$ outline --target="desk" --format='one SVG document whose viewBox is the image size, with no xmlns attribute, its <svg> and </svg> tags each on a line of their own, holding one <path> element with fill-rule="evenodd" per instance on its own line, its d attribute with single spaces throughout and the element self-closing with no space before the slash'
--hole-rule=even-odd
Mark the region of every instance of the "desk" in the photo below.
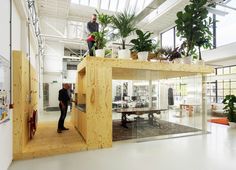
<svg viewBox="0 0 236 170">
<path fill-rule="evenodd" d="M 161 111 L 166 111 L 167 109 L 150 108 L 121 108 L 123 109 L 118 109 L 115 111 L 122 114 L 121 118 L 122 126 L 126 128 L 127 128 L 127 125 L 126 125 L 128 121 L 127 120 L 127 114 L 128 116 L 131 115 L 135 115 L 140 116 L 138 115 L 148 114 L 148 117 L 151 124 L 153 124 L 154 120 L 154 113 L 158 115 L 162 114 L 161 113 Z"/>
<path fill-rule="evenodd" d="M 194 106 L 199 106 L 199 104 L 180 104 L 180 117 L 182 117 L 182 110 L 184 109 L 188 110 L 189 114 L 189 117 L 192 117 L 193 109 Z"/>
</svg>

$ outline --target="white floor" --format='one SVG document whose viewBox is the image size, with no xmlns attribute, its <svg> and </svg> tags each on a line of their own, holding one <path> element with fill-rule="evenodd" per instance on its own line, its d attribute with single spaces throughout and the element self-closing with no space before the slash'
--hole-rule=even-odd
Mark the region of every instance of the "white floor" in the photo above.
<svg viewBox="0 0 236 170">
<path fill-rule="evenodd" d="M 54 121 L 58 121 L 60 116 L 60 111 L 43 111 L 45 112 L 41 112 L 43 113 L 39 115 L 39 122 L 45 122 Z M 68 122 L 71 118 L 71 115 L 69 110 L 67 113 L 66 119 Z"/>
<path fill-rule="evenodd" d="M 114 148 L 89 151 L 57 156 L 38 159 L 13 162 L 9 170 L 85 170 L 162 170 L 236 170 L 236 130 L 223 125 L 211 124 L 212 134 L 162 140 L 148 142 L 138 143 L 125 142 L 121 143 L 114 143 Z"/>
</svg>

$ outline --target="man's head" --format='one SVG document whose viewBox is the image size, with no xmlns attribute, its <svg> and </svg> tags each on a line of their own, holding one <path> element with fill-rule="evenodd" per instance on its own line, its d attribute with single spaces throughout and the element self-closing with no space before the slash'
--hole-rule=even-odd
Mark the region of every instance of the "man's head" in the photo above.
<svg viewBox="0 0 236 170">
<path fill-rule="evenodd" d="M 96 22 L 97 18 L 97 16 L 98 15 L 94 14 L 92 16 L 92 22 Z"/>
<path fill-rule="evenodd" d="M 69 89 L 70 88 L 69 84 L 65 83 L 64 85 L 63 83 L 63 88 L 65 89 Z"/>
</svg>

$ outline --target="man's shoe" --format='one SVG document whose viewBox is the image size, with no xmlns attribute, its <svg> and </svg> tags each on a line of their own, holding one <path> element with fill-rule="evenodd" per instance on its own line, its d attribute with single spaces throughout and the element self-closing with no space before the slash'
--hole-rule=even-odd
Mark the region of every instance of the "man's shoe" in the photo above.
<svg viewBox="0 0 236 170">
<path fill-rule="evenodd" d="M 69 128 L 64 128 L 66 127 L 62 128 L 62 130 L 69 130 Z"/>
<path fill-rule="evenodd" d="M 61 129 L 57 129 L 57 133 L 62 133 L 62 130 Z"/>
</svg>

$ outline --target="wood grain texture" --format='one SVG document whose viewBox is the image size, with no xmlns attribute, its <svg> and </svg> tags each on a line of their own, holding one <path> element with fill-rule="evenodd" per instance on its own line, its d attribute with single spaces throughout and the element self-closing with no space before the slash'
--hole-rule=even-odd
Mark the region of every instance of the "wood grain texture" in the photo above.
<svg viewBox="0 0 236 170">
<path fill-rule="evenodd" d="M 78 95 L 78 104 L 86 104 L 86 112 L 75 111 L 75 116 L 78 121 L 74 124 L 85 139 L 88 149 L 102 148 L 111 147 L 112 145 L 112 79 L 129 80 L 156 80 L 188 76 L 209 74 L 215 71 L 213 68 L 209 66 L 194 65 L 153 62 L 133 60 L 115 59 L 107 58 L 87 57 L 77 66 L 78 76 L 78 87 L 77 91 Z"/>
<path fill-rule="evenodd" d="M 20 51 L 13 51 L 13 101 L 14 105 L 13 114 L 13 151 L 14 155 L 21 154 L 23 151 L 29 140 L 29 132 L 28 121 L 33 112 L 33 110 L 37 110 L 38 106 L 38 86 L 37 73 L 34 68 L 30 65 L 29 61 L 24 54 Z"/>
<path fill-rule="evenodd" d="M 87 146 L 81 135 L 74 129 L 73 125 L 69 122 L 65 122 L 67 128 L 68 127 L 69 127 L 70 131 L 65 131 L 61 134 L 56 133 L 57 126 L 57 122 L 46 122 L 44 123 L 40 123 L 34 139 L 28 142 L 24 149 L 22 153 L 20 153 L 16 154 L 14 159 L 16 160 L 21 159 L 28 159 L 55 155 L 73 152 L 75 152 L 87 150 Z"/>
</svg>

